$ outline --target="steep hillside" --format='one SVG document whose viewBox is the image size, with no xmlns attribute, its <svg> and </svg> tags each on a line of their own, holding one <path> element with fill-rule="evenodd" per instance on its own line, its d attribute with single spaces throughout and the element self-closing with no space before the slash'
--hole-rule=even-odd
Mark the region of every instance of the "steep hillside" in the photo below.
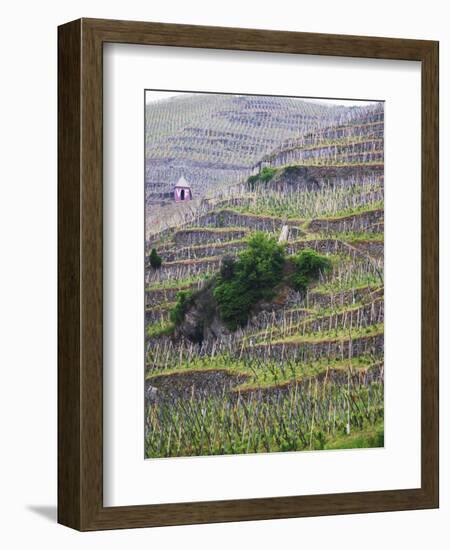
<svg viewBox="0 0 450 550">
<path fill-rule="evenodd" d="M 258 164 L 259 168 L 266 165 L 275 166 L 281 166 L 291 164 L 314 165 L 355 164 L 382 164 L 384 156 L 384 108 L 383 103 L 374 103 L 373 105 L 361 107 L 352 107 L 344 112 L 340 112 L 330 123 L 320 127 L 310 129 L 297 138 L 286 141 L 263 157 Z"/>
<path fill-rule="evenodd" d="M 383 445 L 384 386 L 384 135 L 383 104 L 362 108 L 349 108 L 320 123 L 311 122 L 302 135 L 285 140 L 260 158 L 239 185 L 231 186 L 226 196 L 218 192 L 199 202 L 190 201 L 189 209 L 175 217 L 164 231 L 151 233 L 147 245 L 145 288 L 146 328 L 146 382 L 147 386 L 146 457 L 285 451 Z M 246 273 L 241 264 L 247 262 L 255 239 L 283 248 L 283 265 L 270 279 L 270 285 L 259 295 L 267 266 L 265 254 Z M 330 267 L 319 270 L 315 277 L 304 278 L 296 270 L 304 258 L 317 258 Z M 163 265 L 152 268 L 149 253 L 155 247 Z"/>
<path fill-rule="evenodd" d="M 180 176 L 184 175 L 193 186 L 195 197 L 202 197 L 215 186 L 237 181 L 249 175 L 262 157 L 289 139 L 296 139 L 312 129 L 330 125 L 349 109 L 341 107 L 309 102 L 291 98 L 202 94 L 191 95 L 187 94 L 147 105 L 146 118 L 146 184 L 147 198 L 165 200 Z"/>
<path fill-rule="evenodd" d="M 265 166 L 276 168 L 294 165 L 309 166 L 311 175 L 315 166 L 317 177 L 312 176 L 312 181 L 348 180 L 359 165 L 361 174 L 381 173 L 383 168 L 383 103 L 360 107 L 314 103 L 292 98 L 223 95 L 217 94 L 187 94 L 148 104 L 146 114 L 146 235 L 148 240 L 156 232 L 184 223 L 201 207 L 205 208 L 204 199 L 211 200 L 236 196 L 239 184 L 244 182 L 251 176 L 256 177 Z M 194 201 L 190 204 L 173 205 L 173 187 L 182 175 L 188 180 L 192 188 Z"/>
</svg>

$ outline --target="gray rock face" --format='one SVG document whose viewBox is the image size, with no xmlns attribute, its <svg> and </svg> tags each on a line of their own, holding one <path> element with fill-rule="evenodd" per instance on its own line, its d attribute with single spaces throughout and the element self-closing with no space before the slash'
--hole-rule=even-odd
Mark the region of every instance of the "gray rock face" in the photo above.
<svg viewBox="0 0 450 550">
<path fill-rule="evenodd" d="M 213 281 L 209 281 L 201 290 L 196 293 L 186 311 L 183 322 L 177 328 L 175 334 L 175 338 L 185 338 L 193 342 L 201 344 L 204 340 L 220 338 L 229 333 L 228 329 L 224 326 L 219 317 L 216 301 L 213 294 Z"/>
</svg>

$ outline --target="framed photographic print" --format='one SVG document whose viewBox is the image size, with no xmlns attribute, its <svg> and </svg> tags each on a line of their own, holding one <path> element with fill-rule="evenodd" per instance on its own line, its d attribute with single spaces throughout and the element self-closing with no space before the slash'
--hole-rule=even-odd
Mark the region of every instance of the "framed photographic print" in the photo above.
<svg viewBox="0 0 450 550">
<path fill-rule="evenodd" d="M 59 27 L 59 118 L 58 215 L 59 245 L 58 521 L 79 531 L 432 508 L 438 507 L 438 43 L 428 41 L 83 19 Z"/>
</svg>

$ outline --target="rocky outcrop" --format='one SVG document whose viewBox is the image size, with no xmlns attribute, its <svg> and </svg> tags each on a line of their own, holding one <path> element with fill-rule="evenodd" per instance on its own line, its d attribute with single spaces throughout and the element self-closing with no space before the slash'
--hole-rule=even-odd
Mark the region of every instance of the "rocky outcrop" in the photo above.
<svg viewBox="0 0 450 550">
<path fill-rule="evenodd" d="M 176 328 L 174 336 L 175 339 L 186 339 L 192 342 L 200 344 L 205 340 L 218 339 L 230 333 L 220 319 L 216 301 L 213 293 L 214 285 L 214 281 L 208 281 L 204 287 L 192 295 L 185 311 L 183 320 Z"/>
<path fill-rule="evenodd" d="M 384 170 L 383 161 L 378 164 L 349 164 L 322 166 L 309 166 L 295 165 L 280 169 L 278 173 L 269 182 L 262 184 L 273 190 L 282 192 L 303 191 L 313 191 L 321 188 L 338 180 L 341 182 L 346 180 L 350 182 L 358 178 L 363 179 L 369 177 L 373 177 L 382 178 Z"/>
</svg>

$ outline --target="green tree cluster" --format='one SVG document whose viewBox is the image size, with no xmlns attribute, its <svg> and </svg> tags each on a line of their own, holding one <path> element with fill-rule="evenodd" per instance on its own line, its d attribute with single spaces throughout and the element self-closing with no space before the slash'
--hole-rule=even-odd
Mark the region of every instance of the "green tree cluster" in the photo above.
<svg viewBox="0 0 450 550">
<path fill-rule="evenodd" d="M 169 316 L 171 322 L 175 325 L 179 325 L 184 319 L 187 310 L 191 304 L 193 295 L 192 291 L 181 291 L 177 293 L 177 301 L 175 305 L 170 312 Z"/>
<path fill-rule="evenodd" d="M 157 269 L 161 267 L 162 262 L 162 258 L 158 255 L 157 251 L 154 247 L 151 251 L 150 256 L 150 264 L 152 268 Z"/>
<path fill-rule="evenodd" d="M 300 292 L 305 292 L 309 283 L 319 277 L 321 273 L 326 273 L 331 270 L 332 264 L 329 258 L 318 253 L 311 249 L 304 249 L 296 255 L 291 258 L 291 260 L 295 267 L 295 271 L 291 277 L 291 283 L 294 289 Z"/>
<path fill-rule="evenodd" d="M 223 259 L 220 271 L 201 292 L 181 291 L 177 294 L 177 301 L 170 313 L 170 320 L 175 327 L 182 323 L 189 308 L 195 303 L 203 308 L 217 309 L 224 324 L 232 331 L 245 325 L 252 309 L 258 302 L 271 300 L 274 296 L 277 285 L 285 283 L 298 291 L 305 291 L 310 282 L 331 269 L 331 261 L 326 257 L 308 248 L 294 256 L 286 257 L 284 245 L 277 242 L 276 238 L 263 232 L 255 232 L 248 241 L 247 247 L 235 258 L 226 255 Z"/>
<path fill-rule="evenodd" d="M 274 177 L 277 172 L 277 168 L 268 167 L 264 167 L 259 173 L 249 177 L 247 181 L 251 189 L 253 189 L 256 183 L 259 182 L 267 183 Z"/>
<path fill-rule="evenodd" d="M 234 330 L 246 324 L 250 310 L 259 300 L 270 300 L 273 296 L 273 289 L 281 281 L 285 259 L 284 247 L 278 243 L 276 239 L 261 232 L 257 232 L 249 239 L 247 248 L 241 252 L 234 263 L 229 257 L 223 266 L 214 291 L 214 296 L 218 305 L 220 316 L 229 329 Z"/>
</svg>

